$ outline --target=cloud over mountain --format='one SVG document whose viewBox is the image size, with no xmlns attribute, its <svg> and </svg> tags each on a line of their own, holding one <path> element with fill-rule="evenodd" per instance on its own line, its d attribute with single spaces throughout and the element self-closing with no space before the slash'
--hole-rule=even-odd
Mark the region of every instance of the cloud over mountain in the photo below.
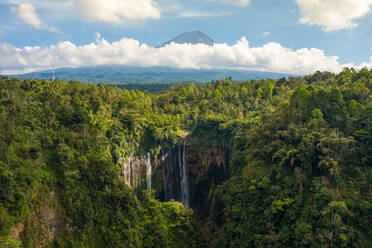
<svg viewBox="0 0 372 248">
<path fill-rule="evenodd" d="M 0 43 L 0 54 L 2 58 L 0 62 L 0 74 L 12 74 L 29 72 L 48 69 L 53 65 L 57 67 L 73 67 L 103 65 L 127 65 L 144 67 L 149 66 L 163 66 L 179 68 L 214 69 L 236 69 L 257 70 L 288 73 L 304 74 L 311 73 L 317 70 L 338 72 L 345 66 L 352 66 L 341 64 L 336 56 L 326 56 L 323 51 L 315 48 L 303 48 L 296 51 L 274 42 L 267 43 L 259 47 L 250 47 L 248 41 L 243 37 L 233 45 L 223 44 L 215 44 L 211 46 L 203 44 L 179 44 L 173 43 L 160 48 L 154 48 L 133 39 L 124 38 L 119 41 L 110 43 L 98 35 L 96 41 L 90 44 L 78 46 L 69 41 L 65 41 L 48 47 L 31 47 L 17 48 L 9 44 Z M 364 66 L 371 67 L 371 62 L 364 62 Z"/>
</svg>

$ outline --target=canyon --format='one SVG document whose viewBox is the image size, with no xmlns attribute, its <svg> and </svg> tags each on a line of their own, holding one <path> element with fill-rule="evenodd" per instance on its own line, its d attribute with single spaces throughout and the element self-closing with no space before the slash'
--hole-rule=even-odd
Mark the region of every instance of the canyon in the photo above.
<svg viewBox="0 0 372 248">
<path fill-rule="evenodd" d="M 151 157 L 150 153 L 131 156 L 121 163 L 121 179 L 132 189 L 137 193 L 145 189 L 154 191 L 155 197 L 159 200 L 165 202 L 173 200 L 180 202 L 186 207 L 190 207 L 200 216 L 204 216 L 208 215 L 211 192 L 224 182 L 229 179 L 229 166 L 231 157 L 231 153 L 228 148 L 220 146 L 210 146 L 212 147 L 199 146 L 196 141 L 191 142 L 190 139 L 184 139 L 177 144 L 170 148 L 161 150 L 159 154 L 155 157 Z"/>
</svg>

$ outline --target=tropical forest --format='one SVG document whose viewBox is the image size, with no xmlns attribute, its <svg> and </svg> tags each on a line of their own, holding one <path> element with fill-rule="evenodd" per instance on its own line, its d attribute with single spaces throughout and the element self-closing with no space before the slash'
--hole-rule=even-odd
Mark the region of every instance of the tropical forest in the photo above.
<svg viewBox="0 0 372 248">
<path fill-rule="evenodd" d="M 105 84 L 91 84 L 72 81 L 21 79 L 0 77 L 0 247 L 90 248 L 191 247 L 211 248 L 238 247 L 307 247 L 311 248 L 330 247 L 366 248 L 372 247 L 372 70 L 346 68 L 338 74 L 319 71 L 311 75 L 244 81 L 236 81 L 228 77 L 202 84 L 185 83 L 151 92 Z"/>
</svg>

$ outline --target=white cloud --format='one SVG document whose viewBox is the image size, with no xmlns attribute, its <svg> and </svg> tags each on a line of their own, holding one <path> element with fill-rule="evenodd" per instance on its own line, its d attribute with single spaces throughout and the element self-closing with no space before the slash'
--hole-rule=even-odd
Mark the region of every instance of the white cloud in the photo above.
<svg viewBox="0 0 372 248">
<path fill-rule="evenodd" d="M 186 18 L 206 17 L 215 17 L 226 16 L 232 14 L 229 12 L 203 12 L 192 10 L 187 10 L 180 12 L 177 16 L 177 17 Z"/>
<path fill-rule="evenodd" d="M 35 10 L 34 6 L 30 4 L 21 4 L 16 7 L 12 7 L 12 12 L 16 13 L 19 18 L 26 23 L 31 25 L 35 27 L 37 29 L 42 29 L 44 26 L 45 25 L 41 22 L 36 13 Z"/>
<path fill-rule="evenodd" d="M 18 6 L 14 6 L 11 8 L 12 12 L 16 13 L 19 19 L 26 23 L 31 25 L 37 29 L 39 30 L 44 29 L 54 32 L 59 32 L 59 30 L 58 29 L 54 27 L 50 27 L 42 22 L 39 18 L 36 13 L 35 8 L 32 4 L 19 4 Z"/>
<path fill-rule="evenodd" d="M 271 32 L 265 32 L 261 35 L 264 37 L 267 37 L 271 35 Z"/>
<path fill-rule="evenodd" d="M 152 18 L 156 19 L 161 17 L 160 11 L 154 4 L 153 0 L 75 0 L 77 5 L 85 17 L 93 21 L 100 21 L 110 23 L 121 23 L 127 20 L 134 20 Z"/>
<path fill-rule="evenodd" d="M 43 11 L 43 18 L 46 18 L 48 21 L 53 20 L 57 20 L 60 22 L 67 20 L 77 19 L 78 15 L 76 13 L 76 6 L 74 0 L 31 0 L 0 0 L 0 4 L 15 5 L 23 4 L 26 2 L 32 5 L 39 11 Z"/>
<path fill-rule="evenodd" d="M 364 68 L 362 67 L 372 68 L 372 57 L 371 55 L 370 60 L 369 62 L 363 62 L 358 66 L 356 67 L 359 69 Z"/>
<path fill-rule="evenodd" d="M 372 0 L 296 0 L 297 3 L 303 16 L 299 21 L 305 24 L 321 26 L 324 31 L 328 32 L 342 29 L 347 28 L 353 28 L 358 25 L 355 20 L 364 16 L 370 12 L 370 8 L 372 4 Z"/>
<path fill-rule="evenodd" d="M 228 4 L 238 6 L 248 6 L 251 0 L 207 0 L 210 2 L 219 2 L 224 4 Z"/>
<path fill-rule="evenodd" d="M 86 45 L 78 46 L 69 41 L 65 41 L 48 47 L 31 47 L 17 48 L 9 44 L 0 43 L 0 74 L 15 74 L 48 69 L 53 65 L 57 67 L 72 67 L 106 65 L 127 65 L 144 67 L 151 66 L 166 66 L 180 68 L 211 69 L 239 69 L 269 71 L 286 73 L 305 74 L 315 72 L 316 70 L 337 72 L 346 66 L 354 66 L 350 64 L 340 64 L 337 56 L 326 56 L 323 51 L 315 48 L 304 48 L 297 50 L 286 48 L 277 43 L 271 42 L 259 47 L 250 47 L 248 41 L 244 37 L 231 46 L 226 44 L 216 44 L 212 46 L 201 44 L 194 45 L 188 44 L 171 44 L 161 48 L 154 48 L 133 39 L 124 38 L 119 41 L 109 43 L 97 33 L 95 42 Z M 372 57 L 370 62 L 362 64 L 371 67 L 372 63 Z"/>
</svg>

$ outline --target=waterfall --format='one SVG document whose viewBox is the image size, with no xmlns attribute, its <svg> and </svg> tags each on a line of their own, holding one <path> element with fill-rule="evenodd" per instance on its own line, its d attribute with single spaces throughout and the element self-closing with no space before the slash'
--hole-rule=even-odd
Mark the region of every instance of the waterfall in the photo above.
<svg viewBox="0 0 372 248">
<path fill-rule="evenodd" d="M 141 157 L 135 156 L 130 156 L 126 161 L 121 163 L 121 171 L 122 169 L 121 176 L 122 180 L 131 188 L 135 190 L 139 189 L 146 181 L 147 189 L 151 191 L 151 184 L 152 170 L 151 157 L 150 153 L 145 154 L 147 155 Z"/>
<path fill-rule="evenodd" d="M 131 186 L 131 167 L 132 169 L 131 164 L 131 156 L 126 162 L 122 163 L 122 167 L 121 165 L 122 171 L 122 177 L 125 183 L 129 186 Z"/>
<path fill-rule="evenodd" d="M 185 141 L 183 144 L 182 164 L 182 177 L 183 175 L 181 182 L 182 201 L 182 202 L 185 207 L 187 207 L 189 206 L 189 194 L 188 175 L 188 171 L 186 167 L 186 156 Z"/>
<path fill-rule="evenodd" d="M 167 156 L 168 158 L 168 153 L 162 152 L 161 158 L 160 160 L 163 165 L 163 176 L 164 192 L 164 201 L 168 201 L 169 200 L 168 196 L 168 192 L 167 177 L 168 172 L 166 162 Z"/>
<path fill-rule="evenodd" d="M 167 151 L 163 151 L 159 157 L 160 162 L 162 167 L 163 181 L 164 186 L 163 190 L 164 192 L 164 196 L 163 200 L 166 201 L 173 199 L 180 202 L 185 206 L 189 206 L 189 195 L 188 174 L 188 170 L 186 160 L 186 145 L 184 142 L 183 145 L 176 146 Z"/>
<path fill-rule="evenodd" d="M 161 186 L 157 183 L 158 191 L 157 197 L 162 201 L 166 202 L 172 200 L 178 201 L 186 207 L 191 207 L 208 215 L 210 200 L 210 192 L 229 178 L 229 162 L 231 158 L 230 151 L 222 147 L 211 147 L 207 149 L 190 145 L 183 141 L 168 149 L 162 150 L 155 162 L 156 166 L 153 167 L 154 178 L 162 182 Z"/>
<path fill-rule="evenodd" d="M 178 149 L 178 167 L 179 173 L 180 191 L 180 196 L 182 204 L 185 205 L 184 198 L 184 179 L 185 177 L 183 171 L 184 158 L 182 158 L 181 153 L 181 146 L 179 146 Z M 182 155 L 184 155 L 183 149 L 184 151 L 184 146 L 182 146 Z"/>
<path fill-rule="evenodd" d="M 151 157 L 150 153 L 148 153 L 147 152 L 146 157 L 145 161 L 146 159 L 145 165 L 146 163 L 146 178 L 147 186 L 147 190 L 151 190 L 151 180 L 152 172 Z"/>
</svg>

